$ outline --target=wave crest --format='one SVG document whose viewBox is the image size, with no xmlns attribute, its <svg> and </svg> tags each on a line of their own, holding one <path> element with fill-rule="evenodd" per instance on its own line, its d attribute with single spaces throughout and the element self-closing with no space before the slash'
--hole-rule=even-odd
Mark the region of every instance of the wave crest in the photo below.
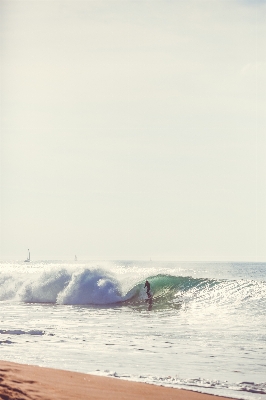
<svg viewBox="0 0 266 400">
<path fill-rule="evenodd" d="M 112 277 L 107 275 L 106 271 L 85 269 L 83 272 L 77 272 L 73 274 L 70 281 L 64 290 L 60 292 L 57 298 L 57 303 L 62 304 L 84 305 L 89 304 L 106 304 L 115 303 L 121 301 L 121 291 L 119 283 Z"/>
</svg>

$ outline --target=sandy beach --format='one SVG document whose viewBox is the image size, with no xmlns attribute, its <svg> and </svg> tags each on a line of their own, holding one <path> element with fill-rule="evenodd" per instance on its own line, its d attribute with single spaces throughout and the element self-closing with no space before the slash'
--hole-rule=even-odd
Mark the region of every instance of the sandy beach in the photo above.
<svg viewBox="0 0 266 400">
<path fill-rule="evenodd" d="M 178 400 L 184 399 L 189 400 L 213 400 L 214 396 L 190 391 L 169 388 L 142 383 L 132 382 L 114 378 L 102 377 L 80 373 L 73 372 L 20 364 L 4 361 L 0 361 L 0 398 L 4 400 L 14 399 L 15 400 L 51 400 L 55 399 L 60 400 L 80 399 L 78 400 L 93 399 L 98 400 L 105 399 L 116 400 L 151 399 L 155 400 L 159 399 Z M 219 397 L 220 400 L 226 399 L 223 397 Z"/>
</svg>

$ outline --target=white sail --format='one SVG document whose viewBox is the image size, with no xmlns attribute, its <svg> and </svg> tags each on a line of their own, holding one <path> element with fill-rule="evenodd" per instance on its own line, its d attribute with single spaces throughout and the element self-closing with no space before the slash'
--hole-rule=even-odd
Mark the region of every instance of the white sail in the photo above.
<svg viewBox="0 0 266 400">
<path fill-rule="evenodd" d="M 28 257 L 25 261 L 24 259 L 24 262 L 30 262 L 30 251 L 28 248 Z"/>
</svg>

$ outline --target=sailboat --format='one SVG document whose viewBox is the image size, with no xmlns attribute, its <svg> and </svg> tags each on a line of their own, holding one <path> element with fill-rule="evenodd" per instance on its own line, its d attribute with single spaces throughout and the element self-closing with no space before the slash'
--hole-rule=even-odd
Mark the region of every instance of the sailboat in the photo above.
<svg viewBox="0 0 266 400">
<path fill-rule="evenodd" d="M 24 262 L 30 262 L 30 252 L 28 248 L 28 257 L 25 261 L 24 259 Z"/>
<path fill-rule="evenodd" d="M 77 256 L 75 254 L 75 261 L 77 261 Z"/>
</svg>

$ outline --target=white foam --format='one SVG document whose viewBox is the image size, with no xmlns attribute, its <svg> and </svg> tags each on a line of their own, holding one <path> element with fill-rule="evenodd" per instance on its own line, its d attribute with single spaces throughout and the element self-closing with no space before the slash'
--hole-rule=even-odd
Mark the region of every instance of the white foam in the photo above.
<svg viewBox="0 0 266 400">
<path fill-rule="evenodd" d="M 69 283 L 62 292 L 58 294 L 57 303 L 62 304 L 108 304 L 118 302 L 122 300 L 121 291 L 119 282 L 106 272 L 100 269 L 85 269 L 85 270 L 74 272 Z"/>
<path fill-rule="evenodd" d="M 64 269 L 51 270 L 53 269 L 44 272 L 40 275 L 34 275 L 23 285 L 18 294 L 17 297 L 20 301 L 38 303 L 36 302 L 47 303 L 56 303 L 57 297 L 60 292 L 67 286 L 71 278 L 71 273 Z"/>
<path fill-rule="evenodd" d="M 120 284 L 109 272 L 99 268 L 87 268 L 81 267 L 77 269 L 71 268 L 56 268 L 42 269 L 33 273 L 24 275 L 20 273 L 7 274 L 1 275 L 0 286 L 0 300 L 6 300 L 11 299 L 27 303 L 49 303 L 81 305 L 92 304 L 107 304 L 119 302 L 123 300 Z"/>
</svg>

